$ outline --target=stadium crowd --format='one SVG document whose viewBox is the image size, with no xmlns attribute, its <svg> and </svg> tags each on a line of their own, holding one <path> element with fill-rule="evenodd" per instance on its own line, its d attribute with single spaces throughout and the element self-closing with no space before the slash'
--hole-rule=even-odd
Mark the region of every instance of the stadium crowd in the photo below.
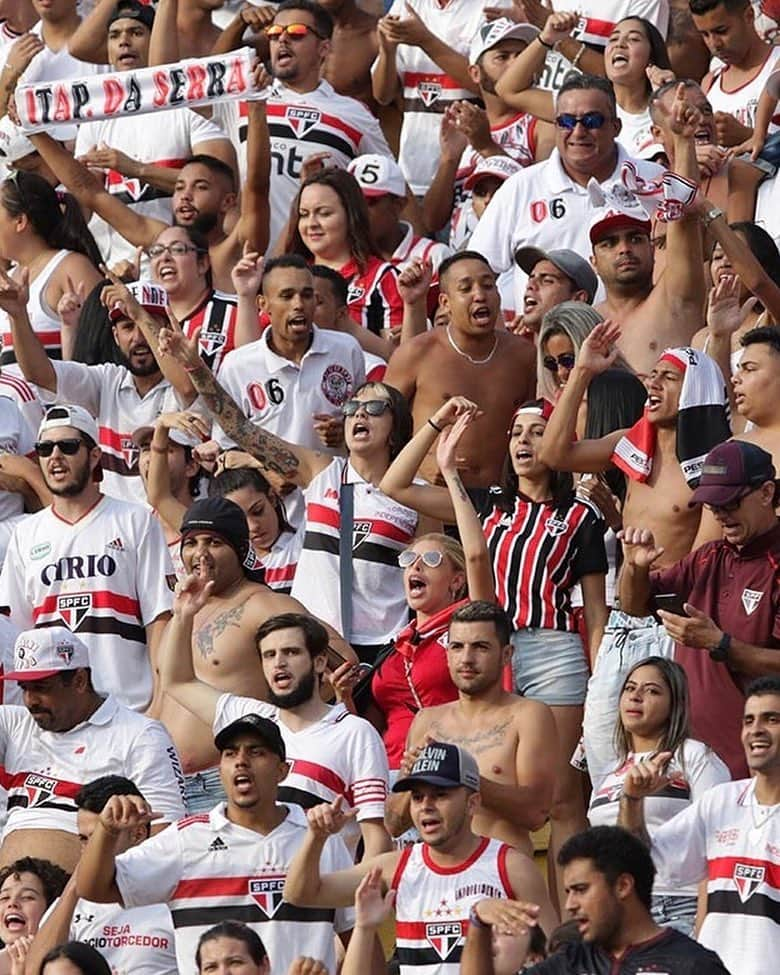
<svg viewBox="0 0 780 975">
<path fill-rule="evenodd" d="M 780 951 L 780 400 L 780 1 L 770 0 L 187 0 L 0 0 L 0 975 L 549 975 L 775 975 Z"/>
</svg>

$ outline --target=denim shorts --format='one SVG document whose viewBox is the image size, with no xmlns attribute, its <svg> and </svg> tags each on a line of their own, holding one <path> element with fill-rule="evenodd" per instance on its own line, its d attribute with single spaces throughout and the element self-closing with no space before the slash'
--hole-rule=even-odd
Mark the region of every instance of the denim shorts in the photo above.
<svg viewBox="0 0 780 975">
<path fill-rule="evenodd" d="M 578 633 L 547 629 L 525 629 L 516 631 L 510 639 L 513 647 L 512 662 L 513 682 L 516 692 L 528 698 L 540 700 L 551 706 L 573 706 L 582 705 L 585 699 L 589 670 L 582 639 Z"/>
<path fill-rule="evenodd" d="M 653 919 L 657 924 L 673 928 L 688 936 L 693 938 L 693 930 L 696 918 L 697 908 L 697 896 L 680 896 L 658 895 L 653 894 L 651 912 Z"/>
<path fill-rule="evenodd" d="M 190 815 L 198 813 L 208 812 L 219 803 L 226 800 L 226 795 L 222 786 L 218 767 L 214 767 L 185 775 L 184 799 L 186 812 Z"/>
</svg>

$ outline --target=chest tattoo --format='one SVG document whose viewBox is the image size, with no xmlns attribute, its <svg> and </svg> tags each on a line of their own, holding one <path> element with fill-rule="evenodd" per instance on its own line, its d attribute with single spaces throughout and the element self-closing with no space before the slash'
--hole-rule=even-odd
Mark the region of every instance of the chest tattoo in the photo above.
<svg viewBox="0 0 780 975">
<path fill-rule="evenodd" d="M 217 615 L 212 619 L 202 625 L 195 636 L 195 647 L 202 658 L 206 659 L 214 652 L 216 641 L 229 626 L 239 627 L 244 610 L 244 604 L 225 611 Z"/>
<path fill-rule="evenodd" d="M 479 729 L 469 734 L 454 734 L 443 727 L 439 722 L 435 721 L 431 724 L 428 733 L 433 739 L 460 745 L 475 756 L 503 744 L 505 739 L 506 732 L 511 722 L 511 718 L 502 722 L 483 729 Z"/>
</svg>

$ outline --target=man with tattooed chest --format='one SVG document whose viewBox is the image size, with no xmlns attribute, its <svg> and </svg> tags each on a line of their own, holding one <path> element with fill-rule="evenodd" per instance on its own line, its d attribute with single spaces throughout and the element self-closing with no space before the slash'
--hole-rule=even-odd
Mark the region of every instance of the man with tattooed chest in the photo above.
<svg viewBox="0 0 780 975">
<path fill-rule="evenodd" d="M 510 628 L 504 612 L 497 605 L 482 601 L 467 603 L 452 616 L 447 652 L 449 673 L 458 691 L 458 701 L 419 711 L 410 729 L 400 774 L 407 775 L 422 749 L 432 740 L 457 744 L 472 754 L 479 765 L 481 806 L 473 820 L 474 833 L 500 840 L 526 852 L 531 852 L 529 832 L 542 826 L 548 817 L 554 784 L 554 758 L 557 746 L 555 725 L 548 705 L 503 690 L 503 671 L 511 657 Z M 411 826 L 408 793 L 391 794 L 385 819 L 392 835 L 396 836 Z"/>
<path fill-rule="evenodd" d="M 223 498 L 209 498 L 195 503 L 186 514 L 182 527 L 181 555 L 186 572 L 207 578 L 211 585 L 207 601 L 194 620 L 192 635 L 192 657 L 194 672 L 199 679 L 218 690 L 244 694 L 262 700 L 268 700 L 268 689 L 260 664 L 255 636 L 261 624 L 271 617 L 283 613 L 305 613 L 304 607 L 295 599 L 275 592 L 247 577 L 246 563 L 252 561 L 246 517 L 238 506 Z M 185 803 L 189 813 L 210 809 L 220 798 L 222 789 L 218 772 L 219 755 L 214 746 L 211 728 L 169 696 L 164 694 L 159 715 L 177 745 L 185 774 Z M 342 651 L 345 644 L 331 631 L 331 643 Z"/>
</svg>

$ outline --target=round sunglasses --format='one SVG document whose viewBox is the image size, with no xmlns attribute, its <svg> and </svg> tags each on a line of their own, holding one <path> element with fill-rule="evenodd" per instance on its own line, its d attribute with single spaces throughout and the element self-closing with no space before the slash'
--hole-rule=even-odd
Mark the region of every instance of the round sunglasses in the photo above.
<svg viewBox="0 0 780 975">
<path fill-rule="evenodd" d="M 571 370 L 575 364 L 576 358 L 575 353 L 564 353 L 557 356 L 543 356 L 543 364 L 546 369 L 556 374 L 560 368 Z"/>
<path fill-rule="evenodd" d="M 420 558 L 428 568 L 437 568 L 442 564 L 444 556 L 442 552 L 437 550 L 433 550 L 420 553 L 410 550 L 405 550 L 398 555 L 398 563 L 401 568 L 407 568 L 413 566 Z"/>
</svg>

